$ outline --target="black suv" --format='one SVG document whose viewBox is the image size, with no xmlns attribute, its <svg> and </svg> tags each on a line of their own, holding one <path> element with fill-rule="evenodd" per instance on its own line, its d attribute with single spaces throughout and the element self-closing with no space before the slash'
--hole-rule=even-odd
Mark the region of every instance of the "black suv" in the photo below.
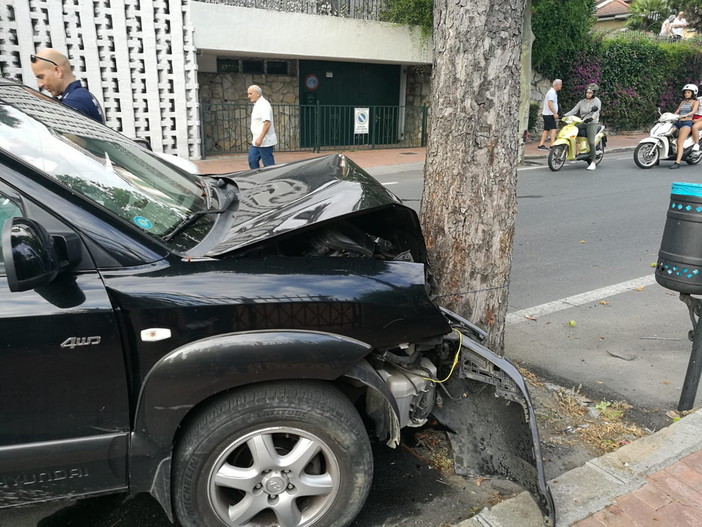
<svg viewBox="0 0 702 527">
<path fill-rule="evenodd" d="M 371 440 L 398 446 L 401 428 L 423 426 L 431 416 L 449 429 L 458 473 L 491 472 L 517 481 L 530 490 L 547 517 L 554 519 L 553 501 L 545 481 L 534 414 L 524 382 L 514 365 L 483 347 L 484 331 L 432 302 L 424 243 L 416 214 L 348 159 L 338 154 L 261 170 L 214 176 L 188 174 L 121 135 L 24 86 L 5 80 L 0 81 L 0 345 L 0 508 L 56 499 L 129 491 L 152 493 L 171 519 L 185 526 L 343 526 L 350 523 L 362 507 L 372 480 Z"/>
</svg>

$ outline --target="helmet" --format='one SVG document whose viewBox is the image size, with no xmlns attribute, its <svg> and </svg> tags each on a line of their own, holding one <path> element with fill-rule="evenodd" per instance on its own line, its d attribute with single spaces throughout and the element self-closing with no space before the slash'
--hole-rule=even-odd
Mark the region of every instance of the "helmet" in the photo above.
<svg viewBox="0 0 702 527">
<path fill-rule="evenodd" d="M 593 83 L 589 84 L 588 84 L 586 88 L 586 91 L 593 91 L 593 94 L 596 94 L 599 88 L 599 87 L 597 84 Z"/>
<path fill-rule="evenodd" d="M 682 91 L 688 91 L 688 90 L 692 92 L 692 98 L 696 98 L 698 93 L 698 88 L 696 85 L 692 84 L 687 84 L 683 87 Z"/>
</svg>

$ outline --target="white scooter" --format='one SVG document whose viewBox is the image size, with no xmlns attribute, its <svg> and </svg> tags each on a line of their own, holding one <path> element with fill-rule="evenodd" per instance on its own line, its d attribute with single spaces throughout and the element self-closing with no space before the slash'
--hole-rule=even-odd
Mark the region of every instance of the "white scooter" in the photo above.
<svg viewBox="0 0 702 527">
<path fill-rule="evenodd" d="M 660 115 L 658 121 L 650 131 L 650 136 L 641 140 L 634 151 L 634 161 L 638 167 L 646 169 L 658 164 L 660 160 L 675 160 L 677 156 L 677 144 L 678 130 L 673 124 L 678 121 L 679 115 L 674 113 L 667 112 Z M 684 151 L 681 160 L 691 165 L 699 163 L 702 158 L 702 150 L 693 151 L 694 142 L 691 133 L 685 140 L 683 144 Z"/>
</svg>

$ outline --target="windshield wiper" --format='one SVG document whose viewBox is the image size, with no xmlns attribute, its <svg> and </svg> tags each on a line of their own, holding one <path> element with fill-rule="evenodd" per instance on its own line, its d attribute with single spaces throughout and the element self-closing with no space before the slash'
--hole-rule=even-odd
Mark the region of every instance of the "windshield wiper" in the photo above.
<svg viewBox="0 0 702 527">
<path fill-rule="evenodd" d="M 218 190 L 229 186 L 230 188 L 223 192 L 224 194 L 223 198 L 219 200 L 220 208 L 216 210 L 209 210 L 199 211 L 192 214 L 183 219 L 169 234 L 163 237 L 163 240 L 167 242 L 174 238 L 179 233 L 202 217 L 207 215 L 220 214 L 227 211 L 230 207 L 238 198 L 238 188 L 236 184 L 232 182 L 228 182 L 223 179 L 218 179 L 216 185 Z M 206 186 L 210 186 L 206 181 Z"/>
</svg>

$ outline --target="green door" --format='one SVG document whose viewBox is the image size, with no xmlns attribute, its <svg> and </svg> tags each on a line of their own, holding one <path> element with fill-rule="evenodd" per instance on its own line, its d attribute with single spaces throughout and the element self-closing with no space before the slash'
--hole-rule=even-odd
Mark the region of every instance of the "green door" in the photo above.
<svg viewBox="0 0 702 527">
<path fill-rule="evenodd" d="M 323 61 L 310 61 L 300 60 L 300 99 L 303 107 L 301 113 L 301 138 L 303 147 L 312 147 L 315 143 L 315 136 L 319 136 L 320 146 L 337 146 L 393 143 L 397 141 L 397 128 L 401 69 L 399 65 L 369 64 Z M 354 134 L 355 114 L 353 110 L 358 107 L 370 108 L 369 134 Z M 320 106 L 320 114 L 316 115 L 315 106 L 318 102 Z"/>
</svg>

